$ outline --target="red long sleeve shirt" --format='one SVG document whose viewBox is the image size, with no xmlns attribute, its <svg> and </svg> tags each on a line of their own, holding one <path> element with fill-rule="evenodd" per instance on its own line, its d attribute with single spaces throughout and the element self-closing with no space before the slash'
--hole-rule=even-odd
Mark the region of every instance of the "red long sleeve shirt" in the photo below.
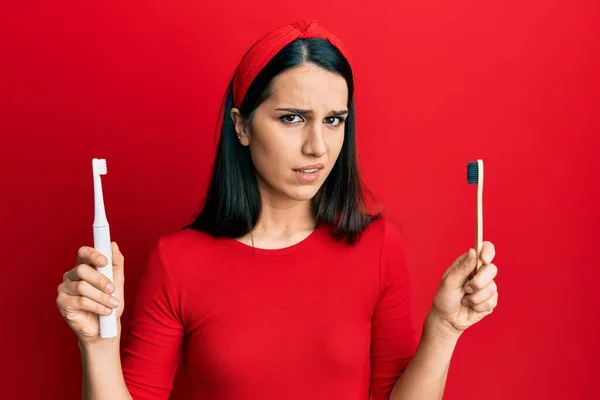
<svg viewBox="0 0 600 400">
<path fill-rule="evenodd" d="M 359 243 L 353 247 L 334 240 L 323 225 L 298 244 L 277 250 L 255 249 L 233 239 L 218 238 L 193 230 L 185 230 L 162 237 L 151 252 L 139 287 L 127 344 L 123 349 L 122 362 L 126 384 L 134 399 L 168 399 L 178 363 L 182 356 L 190 398 L 208 400 L 298 399 L 385 400 L 416 350 L 416 338 L 410 314 L 410 282 L 405 262 L 403 242 L 397 228 L 383 218 L 374 222 L 365 230 Z"/>
</svg>

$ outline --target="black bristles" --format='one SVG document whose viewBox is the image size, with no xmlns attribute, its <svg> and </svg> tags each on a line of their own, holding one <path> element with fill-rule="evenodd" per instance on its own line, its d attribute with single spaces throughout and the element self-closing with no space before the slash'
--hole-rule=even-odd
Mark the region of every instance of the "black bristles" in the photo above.
<svg viewBox="0 0 600 400">
<path fill-rule="evenodd" d="M 467 166 L 467 180 L 468 184 L 477 184 L 478 182 L 478 163 L 476 162 L 469 162 Z"/>
</svg>

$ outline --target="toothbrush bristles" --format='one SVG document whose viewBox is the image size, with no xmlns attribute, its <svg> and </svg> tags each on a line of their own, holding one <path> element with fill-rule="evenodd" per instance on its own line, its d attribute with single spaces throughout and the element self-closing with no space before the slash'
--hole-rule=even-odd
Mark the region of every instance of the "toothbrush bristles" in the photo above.
<svg viewBox="0 0 600 400">
<path fill-rule="evenodd" d="M 467 180 L 468 184 L 477 184 L 478 182 L 478 163 L 476 162 L 469 162 L 467 166 Z"/>
<path fill-rule="evenodd" d="M 107 164 L 106 159 L 96 159 L 95 161 L 97 173 L 101 175 L 106 175 L 107 173 Z"/>
</svg>

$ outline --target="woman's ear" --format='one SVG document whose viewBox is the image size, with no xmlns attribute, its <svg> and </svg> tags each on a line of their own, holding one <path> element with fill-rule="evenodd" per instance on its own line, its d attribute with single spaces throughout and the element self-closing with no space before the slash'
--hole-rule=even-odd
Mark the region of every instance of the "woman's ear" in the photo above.
<svg viewBox="0 0 600 400">
<path fill-rule="evenodd" d="M 248 133 L 248 124 L 246 120 L 242 116 L 238 108 L 231 108 L 231 116 L 237 135 L 238 139 L 243 146 L 249 146 L 250 137 Z"/>
</svg>

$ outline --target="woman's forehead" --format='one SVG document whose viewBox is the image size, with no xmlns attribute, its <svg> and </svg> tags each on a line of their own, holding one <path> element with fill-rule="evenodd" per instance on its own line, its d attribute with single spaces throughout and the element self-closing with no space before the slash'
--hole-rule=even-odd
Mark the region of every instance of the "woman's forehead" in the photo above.
<svg viewBox="0 0 600 400">
<path fill-rule="evenodd" d="M 338 74 L 323 69 L 309 64 L 287 70 L 274 79 L 271 91 L 271 97 L 270 99 L 272 103 L 287 103 L 286 107 L 305 108 L 313 108 L 326 106 L 327 108 L 340 109 L 346 107 L 348 100 L 348 91 L 347 84 L 344 78 Z"/>
</svg>

